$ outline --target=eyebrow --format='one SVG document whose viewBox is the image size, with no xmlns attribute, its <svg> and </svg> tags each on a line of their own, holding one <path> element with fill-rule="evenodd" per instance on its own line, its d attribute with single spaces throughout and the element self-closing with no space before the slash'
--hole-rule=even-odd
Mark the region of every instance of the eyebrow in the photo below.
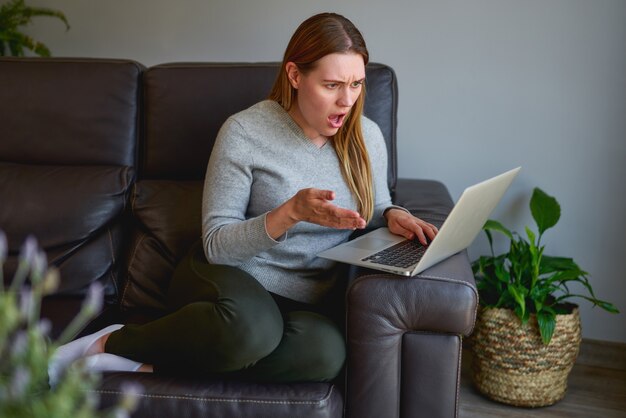
<svg viewBox="0 0 626 418">
<path fill-rule="evenodd" d="M 324 79 L 323 82 L 330 82 L 335 83 L 344 84 L 348 83 L 346 81 L 330 79 Z M 362 78 L 357 80 L 353 80 L 356 82 L 363 82 L 366 80 L 366 76 Z"/>
</svg>

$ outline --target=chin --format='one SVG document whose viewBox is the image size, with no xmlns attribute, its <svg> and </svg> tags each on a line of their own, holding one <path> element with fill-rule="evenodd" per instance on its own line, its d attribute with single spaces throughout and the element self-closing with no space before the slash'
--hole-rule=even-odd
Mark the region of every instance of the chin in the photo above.
<svg viewBox="0 0 626 418">
<path fill-rule="evenodd" d="M 332 137 L 335 135 L 336 135 L 340 128 L 329 128 L 331 129 L 328 129 L 322 134 L 327 137 Z"/>
</svg>

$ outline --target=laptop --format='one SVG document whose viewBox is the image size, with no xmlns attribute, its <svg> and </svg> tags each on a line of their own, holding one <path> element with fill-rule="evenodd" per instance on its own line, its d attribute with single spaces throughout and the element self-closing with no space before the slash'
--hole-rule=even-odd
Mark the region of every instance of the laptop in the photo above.
<svg viewBox="0 0 626 418">
<path fill-rule="evenodd" d="M 418 240 L 410 240 L 392 233 L 386 227 L 377 229 L 355 239 L 319 253 L 318 257 L 324 258 L 406 276 L 413 276 L 468 247 L 479 233 L 492 212 L 522 167 L 517 168 L 466 188 L 432 241 L 425 247 L 420 244 Z"/>
</svg>

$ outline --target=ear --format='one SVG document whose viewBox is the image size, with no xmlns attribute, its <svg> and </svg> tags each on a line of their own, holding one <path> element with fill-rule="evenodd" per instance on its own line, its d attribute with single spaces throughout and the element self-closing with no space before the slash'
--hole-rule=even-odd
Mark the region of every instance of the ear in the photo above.
<svg viewBox="0 0 626 418">
<path fill-rule="evenodd" d="M 285 67 L 285 70 L 287 74 L 287 77 L 290 83 L 294 89 L 298 89 L 299 84 L 301 79 L 301 74 L 297 66 L 294 62 L 288 62 Z"/>
</svg>

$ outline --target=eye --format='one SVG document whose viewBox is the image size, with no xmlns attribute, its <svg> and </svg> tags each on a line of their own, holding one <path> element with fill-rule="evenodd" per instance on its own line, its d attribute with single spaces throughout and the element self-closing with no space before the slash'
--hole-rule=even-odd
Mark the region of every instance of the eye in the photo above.
<svg viewBox="0 0 626 418">
<path fill-rule="evenodd" d="M 331 89 L 336 89 L 338 87 L 338 83 L 328 83 L 324 86 L 326 86 L 326 88 Z"/>
<path fill-rule="evenodd" d="M 363 80 L 359 80 L 361 81 L 354 81 L 351 85 L 352 88 L 358 88 L 362 86 L 363 84 Z"/>
</svg>

